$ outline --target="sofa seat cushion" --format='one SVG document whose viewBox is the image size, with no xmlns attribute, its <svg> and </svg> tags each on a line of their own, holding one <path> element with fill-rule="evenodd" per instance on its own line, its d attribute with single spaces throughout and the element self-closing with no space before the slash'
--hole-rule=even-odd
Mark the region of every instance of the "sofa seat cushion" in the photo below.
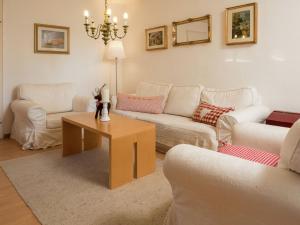
<svg viewBox="0 0 300 225">
<path fill-rule="evenodd" d="M 230 155 L 247 160 L 274 167 L 277 166 L 280 156 L 277 154 L 259 150 L 254 148 L 244 146 L 230 145 L 227 145 L 220 147 L 218 151 L 225 154 Z"/>
<path fill-rule="evenodd" d="M 214 127 L 208 125 L 195 122 L 190 118 L 179 116 L 167 114 L 152 114 L 136 112 L 125 111 L 119 110 L 115 110 L 114 112 L 131 118 L 151 122 L 156 124 L 157 138 L 157 142 L 165 146 L 172 147 L 178 144 L 183 144 L 183 143 L 195 145 L 200 147 L 204 147 L 210 149 L 217 150 L 216 131 Z"/>
<path fill-rule="evenodd" d="M 46 124 L 47 129 L 52 129 L 61 128 L 62 126 L 62 117 L 65 116 L 76 114 L 80 113 L 78 112 L 66 112 L 62 113 L 58 113 L 48 114 L 47 113 Z"/>
<path fill-rule="evenodd" d="M 201 102 L 205 102 L 210 104 L 215 105 L 222 107 L 231 107 L 236 109 L 242 109 L 250 106 L 255 105 L 260 103 L 260 99 L 255 88 L 247 87 L 243 88 L 233 89 L 216 89 L 206 88 L 202 91 L 201 98 Z"/>
<path fill-rule="evenodd" d="M 182 116 L 188 117 L 192 117 L 193 114 L 198 105 L 199 105 L 201 93 L 204 88 L 200 85 L 194 85 L 192 86 L 173 86 L 169 94 L 167 102 L 165 108 L 164 113 Z"/>
</svg>

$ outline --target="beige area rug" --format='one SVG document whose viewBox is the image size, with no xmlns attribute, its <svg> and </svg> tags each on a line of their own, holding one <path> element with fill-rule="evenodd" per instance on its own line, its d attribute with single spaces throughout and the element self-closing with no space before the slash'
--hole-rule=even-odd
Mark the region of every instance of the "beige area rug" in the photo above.
<svg viewBox="0 0 300 225">
<path fill-rule="evenodd" d="M 26 203 L 32 210 L 42 224 L 49 225 L 162 225 L 169 206 L 171 202 L 171 189 L 162 172 L 162 161 L 158 159 L 156 172 L 152 174 L 136 180 L 119 188 L 112 190 L 107 189 L 108 178 L 107 151 L 101 150 L 94 150 L 65 158 L 61 157 L 61 149 L 12 160 L 1 162 L 0 165 Z"/>
</svg>

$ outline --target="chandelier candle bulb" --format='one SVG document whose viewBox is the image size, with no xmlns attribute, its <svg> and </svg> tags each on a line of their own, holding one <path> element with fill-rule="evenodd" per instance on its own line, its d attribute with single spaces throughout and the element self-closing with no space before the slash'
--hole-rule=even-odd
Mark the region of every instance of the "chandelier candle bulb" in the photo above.
<svg viewBox="0 0 300 225">
<path fill-rule="evenodd" d="M 87 19 L 89 16 L 89 11 L 88 10 L 84 10 L 84 15 Z"/>
<path fill-rule="evenodd" d="M 86 10 L 84 11 L 85 23 L 85 24 L 89 24 L 89 12 L 90 11 Z"/>
<path fill-rule="evenodd" d="M 114 16 L 116 17 L 113 17 L 113 23 L 116 24 L 118 23 L 118 17 Z"/>
<path fill-rule="evenodd" d="M 129 25 L 128 24 L 128 14 L 126 11 L 123 15 L 124 23 L 125 26 Z"/>
<path fill-rule="evenodd" d="M 112 10 L 109 8 L 108 8 L 106 13 L 108 13 L 106 14 L 110 17 L 112 14 Z"/>
</svg>

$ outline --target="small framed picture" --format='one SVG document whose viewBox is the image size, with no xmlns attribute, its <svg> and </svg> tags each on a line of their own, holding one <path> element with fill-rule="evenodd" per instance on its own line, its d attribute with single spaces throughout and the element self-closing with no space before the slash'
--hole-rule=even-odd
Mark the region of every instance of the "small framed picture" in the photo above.
<svg viewBox="0 0 300 225">
<path fill-rule="evenodd" d="M 38 24 L 34 24 L 34 52 L 36 53 L 65 54 L 69 54 L 70 52 L 70 31 L 69 27 L 58 26 L 52 25 Z"/>
<path fill-rule="evenodd" d="M 226 35 L 225 33 L 226 39 L 226 45 L 245 44 L 257 43 L 257 3 L 251 3 L 249 4 L 232 7 L 226 9 Z"/>
<path fill-rule="evenodd" d="M 161 27 L 149 28 L 151 29 L 146 29 L 145 34 L 146 32 L 146 49 L 147 51 L 154 50 L 163 49 L 167 49 L 168 47 L 168 27 L 166 26 L 159 26 Z"/>
</svg>

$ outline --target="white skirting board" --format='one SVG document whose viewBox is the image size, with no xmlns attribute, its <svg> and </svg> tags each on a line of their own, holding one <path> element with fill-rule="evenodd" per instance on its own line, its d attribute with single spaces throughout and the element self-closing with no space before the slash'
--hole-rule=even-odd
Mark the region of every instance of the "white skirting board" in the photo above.
<svg viewBox="0 0 300 225">
<path fill-rule="evenodd" d="M 1 122 L 0 124 L 0 139 L 3 139 L 3 135 L 4 137 L 3 132 L 3 126 Z"/>
</svg>

